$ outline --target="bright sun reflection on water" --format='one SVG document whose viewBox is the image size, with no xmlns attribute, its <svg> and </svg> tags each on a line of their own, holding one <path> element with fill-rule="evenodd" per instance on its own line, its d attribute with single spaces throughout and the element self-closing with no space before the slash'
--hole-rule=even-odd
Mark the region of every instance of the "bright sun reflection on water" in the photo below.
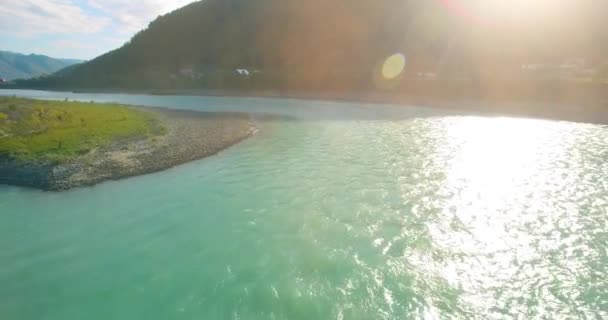
<svg viewBox="0 0 608 320">
<path fill-rule="evenodd" d="M 449 169 L 448 184 L 460 184 L 465 183 L 469 189 L 481 193 L 477 195 L 470 195 L 477 197 L 483 193 L 485 199 L 478 199 L 484 202 L 491 202 L 495 205 L 500 201 L 504 201 L 519 190 L 519 184 L 536 171 L 535 164 L 540 160 L 538 152 L 548 141 L 559 138 L 554 129 L 556 124 L 548 121 L 515 119 L 507 118 L 487 119 L 471 117 L 456 120 L 447 125 L 447 131 L 449 139 L 448 144 L 452 146 L 457 146 L 457 151 Z"/>
<path fill-rule="evenodd" d="M 547 121 L 504 118 L 488 119 L 471 117 L 451 121 L 447 126 L 448 145 L 454 148 L 453 157 L 448 166 L 445 187 L 455 195 L 445 208 L 447 214 L 455 214 L 456 220 L 469 225 L 468 232 L 475 238 L 475 243 L 462 243 L 460 247 L 475 246 L 481 244 L 491 250 L 509 250 L 513 241 L 503 231 L 502 216 L 513 202 L 520 203 L 525 200 L 528 193 L 533 192 L 534 184 L 544 184 L 555 178 L 548 172 L 539 171 L 538 164 L 544 161 L 543 157 L 548 155 L 540 152 L 552 140 L 560 138 L 556 130 L 556 123 Z M 563 145 L 558 145 L 551 150 L 551 153 L 563 153 Z M 518 254 L 526 254 L 521 250 Z"/>
<path fill-rule="evenodd" d="M 571 254 L 590 255 L 594 252 L 586 246 L 578 234 L 585 226 L 579 221 L 581 212 L 578 206 L 587 196 L 573 187 L 578 187 L 582 190 L 594 190 L 593 181 L 580 181 L 585 175 L 584 160 L 575 147 L 581 143 L 574 132 L 584 130 L 586 125 L 527 119 L 462 117 L 443 119 L 445 141 L 439 145 L 441 158 L 447 159 L 445 179 L 441 191 L 445 199 L 440 219 L 427 224 L 432 237 L 456 257 L 436 266 L 438 273 L 452 285 L 466 292 L 462 300 L 484 313 L 499 317 L 509 314 L 529 315 L 531 309 L 543 316 L 577 307 L 562 303 L 560 296 L 579 296 L 585 292 L 560 292 L 555 289 L 572 280 L 573 272 L 586 273 L 586 268 L 574 264 Z M 526 310 L 526 302 L 537 300 L 541 295 L 545 305 Z M 511 304 L 519 306 L 506 310 L 495 309 L 496 305 L 507 306 Z M 552 256 L 559 256 L 561 265 L 556 266 L 550 261 Z M 504 294 L 496 294 L 496 287 L 502 287 Z M 539 287 L 537 281 L 544 281 L 548 285 Z"/>
</svg>

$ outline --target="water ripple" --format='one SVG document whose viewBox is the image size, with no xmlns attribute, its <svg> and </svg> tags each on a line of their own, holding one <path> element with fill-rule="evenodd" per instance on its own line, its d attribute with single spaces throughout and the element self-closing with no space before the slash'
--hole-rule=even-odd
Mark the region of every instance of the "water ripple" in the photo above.
<svg viewBox="0 0 608 320">
<path fill-rule="evenodd" d="M 164 172 L 60 194 L 48 194 L 13 188 L 0 188 L 0 313 L 1 318 L 38 319 L 176 318 L 259 319 L 399 319 L 608 318 L 608 160 L 608 128 L 600 126 L 536 120 L 461 116 L 441 116 L 422 118 L 292 121 L 268 121 L 257 136 L 216 156 Z"/>
</svg>

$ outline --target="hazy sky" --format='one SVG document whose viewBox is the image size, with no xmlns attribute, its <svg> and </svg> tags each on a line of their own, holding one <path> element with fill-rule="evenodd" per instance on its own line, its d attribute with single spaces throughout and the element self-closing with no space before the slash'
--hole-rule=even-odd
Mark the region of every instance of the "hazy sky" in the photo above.
<svg viewBox="0 0 608 320">
<path fill-rule="evenodd" d="M 60 58 L 69 58 L 90 59 L 108 51 L 119 47 L 127 41 L 138 31 L 144 28 L 158 15 L 166 13 L 183 6 L 196 0 L 0 0 L 0 50 L 14 51 L 28 54 L 33 53 L 43 54 Z"/>
</svg>

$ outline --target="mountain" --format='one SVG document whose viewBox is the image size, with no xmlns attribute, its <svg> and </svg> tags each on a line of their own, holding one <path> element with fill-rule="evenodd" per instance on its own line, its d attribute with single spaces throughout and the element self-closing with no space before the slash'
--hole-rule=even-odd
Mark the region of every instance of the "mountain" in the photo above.
<svg viewBox="0 0 608 320">
<path fill-rule="evenodd" d="M 83 62 L 82 60 L 68 59 L 57 59 L 42 55 L 31 54 L 27 55 L 5 51 L 0 51 L 0 77 L 7 80 L 32 78 L 47 74 L 51 74 L 66 67 Z"/>
<path fill-rule="evenodd" d="M 523 63 L 559 61 L 569 57 L 608 57 L 608 29 L 602 13 L 608 10 L 608 2 L 592 0 L 565 1 L 563 12 L 541 12 L 529 21 L 504 22 L 485 21 L 466 9 L 465 0 L 244 0 L 207 0 L 193 3 L 164 16 L 159 17 L 122 47 L 51 77 L 22 83 L 27 86 L 78 88 L 140 89 L 157 88 L 254 88 L 324 90 L 347 90 L 371 88 L 374 84 L 374 75 L 388 56 L 403 52 L 407 58 L 406 76 L 439 70 L 479 78 L 500 76 L 508 70 L 519 70 Z"/>
</svg>

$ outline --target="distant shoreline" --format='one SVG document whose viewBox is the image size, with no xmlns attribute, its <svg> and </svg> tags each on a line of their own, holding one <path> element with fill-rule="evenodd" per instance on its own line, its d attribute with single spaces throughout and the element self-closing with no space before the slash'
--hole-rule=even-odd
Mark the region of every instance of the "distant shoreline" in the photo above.
<svg viewBox="0 0 608 320">
<path fill-rule="evenodd" d="M 590 93 L 584 90 L 555 90 L 534 95 L 515 98 L 509 98 L 509 89 L 505 88 L 502 94 L 508 96 L 499 98 L 493 97 L 480 97 L 465 90 L 461 92 L 457 90 L 448 94 L 439 96 L 423 92 L 407 93 L 361 92 L 311 92 L 291 90 L 225 90 L 203 89 L 152 89 L 142 90 L 106 89 L 74 90 L 10 88 L 15 89 L 81 93 L 130 94 L 166 95 L 171 96 L 177 95 L 221 97 L 251 97 L 293 99 L 384 104 L 411 105 L 450 110 L 482 112 L 492 114 L 503 114 L 507 116 L 518 116 L 556 120 L 602 124 L 608 124 L 608 84 L 603 88 L 596 88 Z"/>
<path fill-rule="evenodd" d="M 577 99 L 576 97 L 562 100 L 546 98 L 510 100 L 462 96 L 458 97 L 439 97 L 419 95 L 397 95 L 378 93 L 320 93 L 289 91 L 253 91 L 243 92 L 224 90 L 152 90 L 148 91 L 119 92 L 129 94 L 176 95 L 230 97 L 252 97 L 311 100 L 381 104 L 408 105 L 427 107 L 438 109 L 481 112 L 492 114 L 503 114 L 509 116 L 520 116 L 556 120 L 602 124 L 608 124 L 608 95 L 601 97 L 594 96 Z M 608 94 L 608 85 L 606 89 Z"/>
<path fill-rule="evenodd" d="M 322 93 L 271 90 L 259 91 L 203 90 L 167 90 L 129 91 L 111 91 L 107 93 L 145 94 L 156 95 L 180 95 L 203 96 L 232 97 L 251 97 L 314 100 L 361 103 L 410 105 L 450 110 L 482 112 L 492 114 L 503 114 L 509 116 L 518 116 L 556 120 L 602 124 L 608 124 L 608 86 L 606 86 L 606 96 L 591 96 L 569 97 L 562 100 L 549 97 L 536 98 L 506 99 L 499 99 L 484 97 L 474 97 L 465 95 L 454 97 L 442 97 L 408 94 L 386 94 L 378 92 L 366 93 L 353 92 L 346 94 L 338 92 L 334 93 Z"/>
<path fill-rule="evenodd" d="M 192 111 L 142 107 L 132 107 L 138 110 L 155 114 L 167 131 L 164 135 L 124 141 L 117 141 L 106 147 L 93 151 L 67 163 L 54 165 L 34 162 L 22 163 L 6 158 L 0 160 L 0 184 L 20 186 L 52 191 L 59 191 L 94 185 L 104 181 L 121 179 L 160 171 L 195 160 L 213 155 L 254 135 L 256 130 L 248 114 L 238 113 L 209 113 Z"/>
</svg>

